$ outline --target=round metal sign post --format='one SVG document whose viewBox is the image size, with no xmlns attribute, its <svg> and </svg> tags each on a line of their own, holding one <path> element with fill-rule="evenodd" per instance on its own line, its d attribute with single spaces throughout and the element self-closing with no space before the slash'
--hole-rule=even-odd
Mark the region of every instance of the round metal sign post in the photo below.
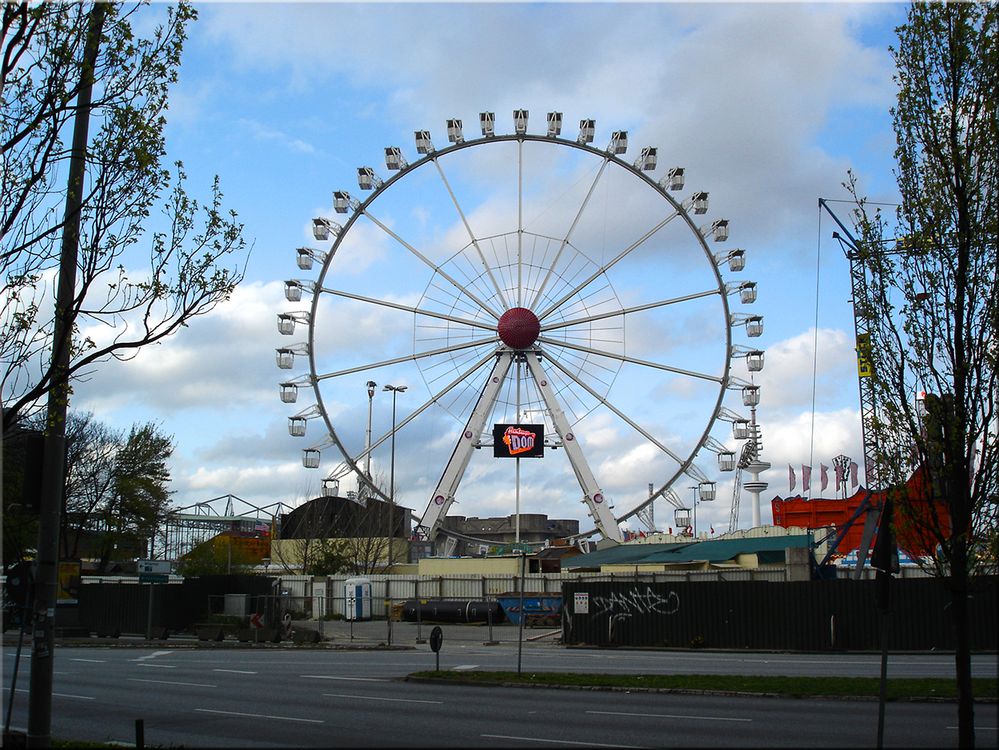
<svg viewBox="0 0 999 750">
<path fill-rule="evenodd" d="M 435 626 L 431 632 L 429 640 L 431 650 L 436 654 L 436 671 L 439 671 L 439 652 L 441 648 L 443 640 L 443 633 L 440 626 Z"/>
</svg>

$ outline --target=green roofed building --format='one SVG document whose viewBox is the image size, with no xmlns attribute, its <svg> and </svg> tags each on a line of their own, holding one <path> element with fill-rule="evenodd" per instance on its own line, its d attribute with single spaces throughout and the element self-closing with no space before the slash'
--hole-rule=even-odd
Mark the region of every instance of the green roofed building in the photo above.
<svg viewBox="0 0 999 750">
<path fill-rule="evenodd" d="M 765 536 L 668 543 L 623 544 L 576 556 L 562 562 L 562 570 L 581 571 L 599 571 L 605 573 L 663 572 L 672 571 L 704 571 L 724 569 L 754 569 L 763 566 L 783 566 L 791 562 L 799 564 L 808 563 L 813 543 L 811 534 L 784 536 Z M 802 550 L 789 553 L 793 560 L 788 560 L 788 550 Z"/>
</svg>

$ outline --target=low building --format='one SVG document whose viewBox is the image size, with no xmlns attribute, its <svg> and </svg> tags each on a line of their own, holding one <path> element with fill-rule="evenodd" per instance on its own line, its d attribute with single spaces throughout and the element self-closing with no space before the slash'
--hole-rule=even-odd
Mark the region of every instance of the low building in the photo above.
<svg viewBox="0 0 999 750">
<path fill-rule="evenodd" d="M 789 580 L 809 580 L 813 537 L 807 533 L 790 535 L 778 532 L 770 535 L 733 537 L 695 541 L 631 544 L 617 545 L 563 560 L 561 569 L 571 571 L 596 571 L 615 574 L 759 569 L 769 567 L 788 569 Z"/>
<path fill-rule="evenodd" d="M 454 550 L 454 555 L 472 555 L 481 556 L 497 554 L 503 546 L 514 543 L 517 538 L 517 513 L 502 517 L 485 518 L 456 516 L 446 516 L 442 523 L 442 528 L 480 541 L 460 540 Z M 519 542 L 526 544 L 550 543 L 579 533 L 579 521 L 572 519 L 550 519 L 546 514 L 519 514 Z"/>
</svg>

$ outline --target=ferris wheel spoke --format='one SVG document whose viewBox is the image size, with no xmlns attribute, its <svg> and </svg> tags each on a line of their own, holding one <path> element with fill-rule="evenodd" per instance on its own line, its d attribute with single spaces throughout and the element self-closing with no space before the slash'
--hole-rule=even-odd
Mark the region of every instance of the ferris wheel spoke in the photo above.
<svg viewBox="0 0 999 750">
<path fill-rule="evenodd" d="M 496 279 L 492 268 L 487 261 L 478 240 L 475 236 L 451 186 L 437 158 L 432 160 L 463 224 L 486 272 L 497 294 L 498 299 L 503 300 L 505 304 L 510 304 Z"/>
<path fill-rule="evenodd" d="M 538 316 L 542 321 L 559 308 L 567 301 L 584 289 L 597 278 L 604 274 L 673 220 L 681 215 L 681 211 L 674 211 L 634 242 L 623 250 L 612 260 L 600 267 L 582 282 L 563 295 L 559 300 L 552 304 L 542 313 Z"/>
<path fill-rule="evenodd" d="M 567 377 L 583 389 L 637 432 L 651 442 L 677 462 L 682 464 L 683 460 L 667 446 L 639 425 L 597 392 L 554 359 L 548 358 L 550 362 Z"/>
<path fill-rule="evenodd" d="M 422 262 L 450 283 L 463 294 L 477 304 L 486 312 L 498 320 L 500 316 L 485 302 L 464 285 L 459 282 L 397 234 L 367 211 L 362 214 L 409 251 Z"/>
<path fill-rule="evenodd" d="M 551 384 L 551 378 L 546 374 L 538 356 L 527 356 L 526 362 L 532 378 L 544 402 L 583 493 L 583 501 L 588 508 L 589 513 L 605 537 L 619 542 L 623 541 L 622 534 L 580 446 L 575 436 Z"/>
<path fill-rule="evenodd" d="M 680 303 L 719 294 L 718 289 L 709 289 L 701 292 L 651 303 L 621 309 L 556 323 L 545 324 L 540 327 L 542 332 L 594 322 L 600 320 Z"/>
<path fill-rule="evenodd" d="M 593 348 L 545 337 L 539 336 L 537 341 L 553 346 L 562 347 L 594 355 L 618 360 L 624 362 L 666 371 L 685 376 L 706 380 L 720 384 L 723 382 L 723 378 L 703 373 L 682 369 L 659 363 L 643 360 L 604 350 L 604 351 Z"/>
<path fill-rule="evenodd" d="M 400 310 L 416 314 L 440 319 L 485 330 L 495 331 L 495 326 L 468 319 L 448 315 L 424 309 L 391 302 L 387 300 L 369 297 L 327 287 L 323 287 L 318 291 L 350 299 Z"/>
<path fill-rule="evenodd" d="M 314 377 L 316 381 L 328 380 L 342 376 L 402 363 L 450 353 L 469 348 L 487 345 L 494 345 L 499 342 L 499 337 L 492 337 L 435 349 L 382 361 L 367 363 L 350 368 L 329 373 L 321 374 Z M 487 356 L 492 356 L 493 352 L 490 352 Z"/>
<path fill-rule="evenodd" d="M 535 309 L 555 271 L 566 247 L 569 243 L 577 225 L 583 214 L 610 160 L 609 157 L 605 157 L 578 210 L 576 215 L 565 236 L 562 240 L 560 246 L 553 259 L 542 282 L 539 286 L 528 309 Z"/>
<path fill-rule="evenodd" d="M 522 306 L 523 282 L 522 284 L 523 241 L 523 140 L 518 140 L 518 214 L 517 237 L 517 305 L 518 307 Z"/>
<path fill-rule="evenodd" d="M 449 392 L 472 376 L 495 356 L 494 352 L 490 352 L 458 376 L 447 385 L 432 396 L 410 414 L 396 424 L 395 433 L 397 433 L 431 406 L 436 403 Z M 369 450 L 365 450 L 351 459 L 355 464 L 363 459 L 390 438 L 394 431 L 389 430 L 373 442 Z"/>
<path fill-rule="evenodd" d="M 432 539 L 436 533 L 444 516 L 455 498 L 455 494 L 488 418 L 492 412 L 499 392 L 502 387 L 514 357 L 510 351 L 501 351 L 498 355 L 492 369 L 486 379 L 475 406 L 471 411 L 458 441 L 419 523 L 419 528 L 425 530 L 428 539 Z"/>
</svg>

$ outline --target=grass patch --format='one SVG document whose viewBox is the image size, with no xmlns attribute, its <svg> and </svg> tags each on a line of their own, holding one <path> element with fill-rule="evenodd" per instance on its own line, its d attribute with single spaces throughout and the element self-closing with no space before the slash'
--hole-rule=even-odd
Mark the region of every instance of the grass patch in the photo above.
<svg viewBox="0 0 999 750">
<path fill-rule="evenodd" d="M 879 697 L 879 679 L 863 677 L 807 677 L 720 675 L 630 675 L 544 672 L 523 672 L 519 677 L 516 672 L 500 671 L 423 671 L 410 676 L 448 681 L 495 684 L 571 686 L 592 688 L 702 690 L 776 694 L 801 697 L 818 696 Z M 888 679 L 886 697 L 890 700 L 921 698 L 957 699 L 955 680 L 936 678 L 918 678 Z M 977 678 L 972 680 L 974 696 L 995 700 L 997 696 L 997 679 Z"/>
</svg>

